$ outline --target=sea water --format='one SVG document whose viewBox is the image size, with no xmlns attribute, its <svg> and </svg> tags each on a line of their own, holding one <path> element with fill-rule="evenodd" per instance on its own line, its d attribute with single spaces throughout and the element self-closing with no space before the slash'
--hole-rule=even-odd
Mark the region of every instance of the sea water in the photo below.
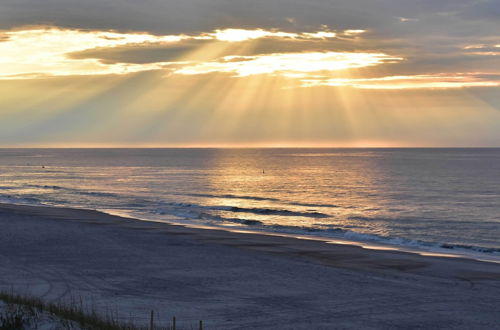
<svg viewBox="0 0 500 330">
<path fill-rule="evenodd" d="M 500 149 L 467 149 L 0 149 L 0 202 L 40 205 L 63 206 L 103 210 L 110 213 L 126 214 L 138 218 L 311 235 L 454 251 L 472 251 L 479 254 L 500 256 Z"/>
</svg>

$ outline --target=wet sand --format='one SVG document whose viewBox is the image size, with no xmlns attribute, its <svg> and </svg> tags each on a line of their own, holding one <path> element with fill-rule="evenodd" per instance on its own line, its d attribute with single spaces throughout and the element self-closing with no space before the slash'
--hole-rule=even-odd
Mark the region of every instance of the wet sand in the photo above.
<svg viewBox="0 0 500 330">
<path fill-rule="evenodd" d="M 125 320 L 131 319 L 145 324 L 151 309 L 157 310 L 160 322 L 164 323 L 175 314 L 179 325 L 188 327 L 203 319 L 206 329 L 494 329 L 500 326 L 500 265 L 461 258 L 433 257 L 398 251 L 367 249 L 357 246 L 253 233 L 243 233 L 142 221 L 85 210 L 0 204 L 0 289 L 32 294 L 50 300 L 83 299 L 103 311 L 109 309 Z"/>
</svg>

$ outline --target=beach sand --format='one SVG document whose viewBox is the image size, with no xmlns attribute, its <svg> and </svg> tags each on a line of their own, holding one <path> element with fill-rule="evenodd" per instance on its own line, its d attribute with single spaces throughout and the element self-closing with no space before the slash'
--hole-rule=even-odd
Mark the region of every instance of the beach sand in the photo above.
<svg viewBox="0 0 500 330">
<path fill-rule="evenodd" d="M 39 296 L 48 301 L 82 299 L 102 311 L 114 311 L 120 318 L 146 324 L 150 310 L 157 310 L 159 321 L 165 323 L 175 315 L 179 325 L 188 328 L 203 319 L 206 329 L 500 329 L 500 264 L 457 258 L 423 256 L 406 252 L 368 249 L 353 245 L 333 244 L 322 241 L 211 229 L 205 229 L 143 221 L 104 214 L 96 211 L 0 204 L 0 289 Z"/>
</svg>

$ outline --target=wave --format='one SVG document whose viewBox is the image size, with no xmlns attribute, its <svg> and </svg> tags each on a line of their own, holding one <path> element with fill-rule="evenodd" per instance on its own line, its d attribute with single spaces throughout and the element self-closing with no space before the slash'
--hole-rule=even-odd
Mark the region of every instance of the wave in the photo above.
<svg viewBox="0 0 500 330">
<path fill-rule="evenodd" d="M 427 228 L 440 221 L 435 218 L 422 217 L 410 216 L 387 217 L 383 217 L 377 216 L 373 217 L 356 215 L 347 217 L 347 219 L 351 220 L 355 220 L 365 222 L 390 222 L 392 221 L 400 223 L 405 222 L 412 222 L 417 223 L 421 226 L 425 226 Z M 482 220 L 480 224 L 483 226 L 487 225 L 496 226 L 500 225 L 500 221 Z M 459 225 L 477 226 L 478 222 L 476 221 L 465 220 L 461 220 Z"/>
<path fill-rule="evenodd" d="M 251 226 L 256 225 L 264 225 L 262 221 L 251 219 L 237 218 L 229 217 L 225 217 L 220 215 L 212 214 L 204 212 L 196 212 L 192 210 L 187 209 L 175 210 L 171 210 L 160 209 L 153 212 L 162 215 L 166 215 L 166 214 L 192 219 L 206 220 L 211 222 L 215 222 L 219 225 L 225 222 L 237 223 Z"/>
<path fill-rule="evenodd" d="M 385 236 L 376 234 L 362 233 L 332 225 L 319 224 L 312 227 L 304 226 L 282 225 L 275 224 L 267 225 L 263 222 L 258 220 L 239 218 L 221 216 L 221 215 L 204 212 L 195 212 L 197 211 L 188 209 L 176 210 L 163 210 L 161 214 L 169 214 L 177 216 L 208 221 L 215 222 L 219 225 L 225 222 L 236 223 L 251 226 L 256 229 L 265 231 L 289 233 L 296 234 L 312 234 L 319 237 L 330 238 L 339 238 L 351 241 L 364 242 L 368 242 L 419 249 L 431 250 L 453 250 L 458 253 L 465 251 L 493 254 L 500 254 L 500 248 L 495 248 L 471 245 L 448 243 L 431 242 L 398 237 Z M 304 217 L 304 213 L 285 210 L 263 209 L 257 209 L 234 207 L 207 207 L 208 209 L 247 213 L 268 214 L 275 212 L 279 214 L 292 215 L 300 214 Z M 182 203 L 170 203 L 180 206 L 188 206 L 192 207 L 196 204 Z M 376 218 L 363 217 L 367 220 L 378 219 Z M 196 206 L 202 209 L 204 207 Z"/>
<path fill-rule="evenodd" d="M 8 204 L 12 204 L 31 205 L 44 205 L 43 201 L 37 198 L 31 197 L 20 197 L 8 195 L 7 196 L 3 195 L 0 195 L 0 202 Z"/>
<path fill-rule="evenodd" d="M 178 207 L 207 209 L 215 211 L 222 211 L 240 213 L 248 213 L 260 215 L 292 216 L 316 218 L 326 218 L 330 215 L 313 210 L 300 211 L 296 211 L 283 208 L 283 209 L 265 207 L 261 208 L 257 207 L 253 208 L 249 207 L 227 206 L 212 206 L 200 205 L 195 203 L 175 202 L 161 202 L 160 205 Z M 215 194 L 194 193 L 190 194 L 175 194 L 173 195 L 190 196 L 212 198 L 239 199 L 258 201 L 264 201 L 277 202 L 280 204 L 302 207 L 311 207 L 334 208 L 341 207 L 333 204 L 290 202 L 282 201 L 276 198 L 271 198 L 254 196 L 227 194 Z M 115 193 L 99 191 L 91 191 L 57 185 L 49 185 L 29 184 L 19 187 L 15 187 L 16 189 L 29 188 L 66 192 L 71 194 L 96 197 L 106 197 L 117 198 L 117 200 L 123 200 L 124 196 Z M 142 208 L 145 206 L 151 206 L 159 203 L 152 200 L 145 200 L 143 199 L 139 202 L 131 202 L 125 206 Z M 10 187 L 0 188 L 1 189 L 12 189 Z"/>
<path fill-rule="evenodd" d="M 393 220 L 402 221 L 424 220 L 426 220 L 422 218 L 402 217 L 393 218 L 387 217 L 375 217 L 356 215 L 352 215 L 354 216 L 348 216 L 347 219 L 352 220 L 362 221 L 371 222 L 379 222 L 377 221 L 385 222 Z M 369 210 L 364 210 L 367 211 Z"/>
<path fill-rule="evenodd" d="M 278 202 L 281 200 L 274 198 L 270 198 L 255 196 L 238 195 L 230 194 L 214 194 L 196 193 L 192 193 L 190 194 L 179 194 L 177 195 L 187 196 L 198 197 L 215 198 L 236 199 L 248 200 L 263 201 L 271 201 Z"/>
<path fill-rule="evenodd" d="M 341 206 L 333 204 L 312 203 L 293 202 L 291 202 L 287 203 L 293 206 L 312 207 L 333 208 L 340 208 Z"/>
<path fill-rule="evenodd" d="M 500 248 L 492 248 L 476 246 L 472 245 L 454 244 L 449 244 L 445 243 L 438 246 L 445 249 L 448 249 L 470 250 L 477 252 L 488 253 L 500 253 Z"/>
<path fill-rule="evenodd" d="M 333 204 L 313 203 L 308 203 L 291 201 L 287 201 L 276 198 L 265 197 L 255 196 L 239 195 L 229 194 L 218 194 L 196 193 L 189 194 L 178 194 L 184 196 L 201 197 L 212 198 L 235 199 L 246 200 L 261 201 L 265 201 L 278 202 L 284 204 L 295 206 L 310 207 L 338 208 L 342 206 Z"/>
<path fill-rule="evenodd" d="M 200 210 L 232 212 L 235 213 L 247 213 L 261 215 L 293 216 L 301 217 L 318 218 L 324 218 L 331 217 L 327 214 L 315 211 L 294 211 L 286 209 L 264 208 L 252 208 L 248 207 L 228 206 L 221 206 L 201 205 L 192 203 L 174 202 L 163 202 L 162 205 L 166 206 L 170 206 L 191 209 L 191 211 Z M 166 209 L 158 209 L 162 212 L 166 212 Z"/>
<path fill-rule="evenodd" d="M 324 218 L 329 217 L 329 215 L 322 213 L 314 211 L 306 212 L 286 210 L 286 209 L 259 208 L 250 208 L 231 206 L 217 206 L 213 207 L 210 207 L 210 209 L 215 210 L 227 211 L 231 212 L 240 213 L 249 213 L 263 215 L 268 215 L 291 216 L 295 216 L 315 218 Z"/>
<path fill-rule="evenodd" d="M 275 225 L 265 226 L 276 232 L 284 232 L 298 234 L 314 234 L 318 236 L 330 238 L 343 238 L 351 241 L 364 242 L 371 242 L 383 244 L 429 250 L 453 250 L 458 253 L 463 251 L 467 251 L 491 254 L 500 254 L 500 248 L 487 247 L 472 245 L 468 245 L 452 243 L 441 243 L 418 240 L 364 233 L 348 230 L 338 227 L 330 226 L 326 226 L 330 228 L 307 227 L 303 226 Z"/>
<path fill-rule="evenodd" d="M 208 215 L 208 216 L 209 219 L 218 221 L 219 222 L 226 222 L 237 223 L 249 226 L 255 226 L 259 225 L 261 226 L 265 226 L 263 222 L 258 220 L 250 219 L 243 219 L 239 218 L 225 217 L 218 215 Z M 207 215 L 202 214 L 202 216 L 207 216 Z"/>
<path fill-rule="evenodd" d="M 88 191 L 80 189 L 66 187 L 62 186 L 52 185 L 43 185 L 29 184 L 31 185 L 26 185 L 25 187 L 41 189 L 52 190 L 58 190 L 65 191 L 81 195 L 91 196 L 106 197 L 122 197 L 119 195 L 114 193 L 104 192 L 92 191 Z"/>
</svg>

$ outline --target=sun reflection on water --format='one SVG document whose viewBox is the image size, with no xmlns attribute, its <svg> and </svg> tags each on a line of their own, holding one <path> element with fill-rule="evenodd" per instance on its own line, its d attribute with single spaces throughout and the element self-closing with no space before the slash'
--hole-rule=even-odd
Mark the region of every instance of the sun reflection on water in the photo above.
<svg viewBox="0 0 500 330">
<path fill-rule="evenodd" d="M 221 151 L 212 160 L 211 166 L 213 169 L 211 175 L 207 177 L 210 194 L 214 196 L 205 200 L 206 205 L 214 205 L 225 206 L 216 213 L 222 218 L 231 221 L 235 219 L 245 222 L 286 227 L 303 227 L 314 232 L 314 228 L 324 230 L 334 230 L 340 227 L 345 228 L 360 229 L 360 221 L 355 217 L 376 217 L 384 203 L 379 192 L 380 187 L 376 163 L 370 160 L 361 161 L 355 166 L 346 167 L 344 162 L 334 160 L 326 164 L 322 158 L 315 162 L 315 157 L 331 156 L 331 153 L 306 153 L 307 157 L 297 154 L 292 163 L 280 162 L 279 150 L 271 159 L 267 153 L 256 150 L 251 152 Z M 378 223 L 376 231 L 381 234 L 387 233 L 383 223 Z M 374 223 L 366 223 L 373 231 Z M 273 196 L 268 198 L 262 198 L 262 196 Z"/>
</svg>

